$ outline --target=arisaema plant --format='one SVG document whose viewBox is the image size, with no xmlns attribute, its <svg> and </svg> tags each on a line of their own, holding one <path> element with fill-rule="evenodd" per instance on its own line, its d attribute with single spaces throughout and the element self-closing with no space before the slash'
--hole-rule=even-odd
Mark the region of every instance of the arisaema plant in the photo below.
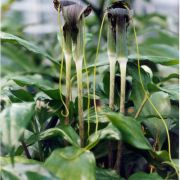
<svg viewBox="0 0 180 180">
<path fill-rule="evenodd" d="M 26 26 L 18 27 L 20 20 L 15 21 L 14 13 L 10 22 L 11 14 L 5 14 L 14 1 L 6 2 L 6 7 L 2 15 L 9 20 L 3 22 L 1 35 L 2 47 L 2 93 L 0 119 L 1 126 L 0 133 L 1 144 L 0 173 L 3 179 L 23 179 L 80 180 L 123 179 L 134 180 L 155 179 L 159 180 L 164 179 L 178 179 L 178 103 L 179 103 L 177 81 L 179 77 L 176 72 L 178 61 L 177 36 L 169 30 L 166 17 L 155 13 L 151 14 L 137 15 L 132 3 L 128 5 L 127 1 L 117 1 L 113 2 L 100 0 L 95 3 L 75 1 L 55 0 L 51 4 L 57 16 L 58 27 L 55 33 L 36 37 L 38 42 L 34 43 L 27 40 L 33 38 L 22 31 Z M 166 76 L 161 75 L 164 66 L 173 68 L 173 73 L 165 72 Z M 41 47 L 42 43 L 46 46 Z"/>
<path fill-rule="evenodd" d="M 91 10 L 90 6 L 85 6 L 85 7 L 77 3 L 69 1 L 54 1 L 55 7 L 57 10 L 62 11 L 63 16 L 64 20 L 64 24 L 62 29 L 63 37 L 63 45 L 64 43 L 63 49 L 65 57 L 66 67 L 66 90 L 67 94 L 66 99 L 66 107 L 69 108 L 70 99 L 71 93 L 71 61 L 73 57 L 73 59 L 75 63 L 77 76 L 78 101 L 79 131 L 81 141 L 81 145 L 83 148 L 84 144 L 84 133 L 83 112 L 83 97 L 82 76 L 82 69 L 84 54 L 84 22 L 84 18 L 90 14 Z M 66 122 L 66 124 L 69 124 L 69 121 L 67 117 Z"/>
</svg>

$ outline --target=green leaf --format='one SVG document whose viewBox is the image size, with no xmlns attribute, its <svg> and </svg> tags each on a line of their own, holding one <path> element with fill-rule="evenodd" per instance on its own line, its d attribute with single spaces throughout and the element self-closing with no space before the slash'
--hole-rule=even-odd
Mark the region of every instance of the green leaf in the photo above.
<svg viewBox="0 0 180 180">
<path fill-rule="evenodd" d="M 137 65 L 132 63 L 128 63 L 127 70 L 127 74 L 131 76 L 132 76 L 133 80 L 134 82 L 134 80 L 138 82 L 140 82 L 139 74 L 138 71 L 138 67 Z M 151 82 L 151 79 L 149 74 L 142 68 L 141 69 L 141 73 L 142 81 L 145 87 L 147 86 L 147 84 Z"/>
<path fill-rule="evenodd" d="M 177 173 L 179 170 L 179 159 L 172 159 L 169 157 L 169 153 L 166 151 L 155 151 L 157 152 L 153 152 L 154 157 L 153 159 L 153 163 L 155 163 L 156 168 L 160 170 L 159 172 L 162 171 L 164 166 L 168 166 L 175 170 L 175 174 L 173 175 L 176 177 L 172 177 L 171 175 L 172 179 L 177 179 Z M 162 172 L 161 173 L 162 175 Z"/>
<path fill-rule="evenodd" d="M 147 61 L 147 60 L 152 62 L 158 64 L 169 66 L 175 65 L 179 64 L 179 62 L 178 58 L 174 58 L 161 56 L 149 56 L 145 55 L 147 56 L 140 56 L 139 59 L 141 61 Z M 134 55 L 131 55 L 128 57 L 130 61 L 138 60 L 138 57 Z"/>
<path fill-rule="evenodd" d="M 157 160 L 161 162 L 166 162 L 164 161 L 168 162 L 166 161 L 170 162 L 170 160 L 169 153 L 167 151 L 163 150 L 164 151 L 157 151 L 153 152 L 153 154 L 156 159 Z"/>
<path fill-rule="evenodd" d="M 93 154 L 89 151 L 85 151 L 82 149 L 81 149 L 74 147 L 65 147 L 67 148 L 59 149 L 53 151 L 49 158 L 46 160 L 45 165 L 46 168 L 58 177 L 62 179 L 63 180 L 76 180 L 74 179 L 81 180 L 87 179 L 90 180 L 95 180 L 95 159 Z"/>
<path fill-rule="evenodd" d="M 158 148 L 161 149 L 163 144 L 167 137 L 167 135 L 165 127 L 161 119 L 157 118 L 144 118 L 146 119 L 142 121 L 143 123 L 147 128 L 153 137 L 157 142 L 158 144 Z M 171 121 L 167 119 L 165 119 L 166 124 L 168 128 L 169 129 Z"/>
<path fill-rule="evenodd" d="M 0 37 L 3 44 L 3 42 L 16 43 L 24 47 L 28 50 L 36 54 L 39 54 L 52 61 L 54 64 L 59 65 L 59 63 L 53 58 L 45 52 L 39 47 L 30 42 L 27 41 L 23 39 L 13 35 L 5 32 L 1 32 L 0 35 Z"/>
<path fill-rule="evenodd" d="M 150 97 L 150 99 L 156 108 L 162 116 L 167 117 L 171 112 L 171 106 L 170 99 L 167 93 L 161 92 L 157 92 L 153 93 Z M 152 116 L 156 115 L 157 117 L 157 114 L 155 110 L 153 108 L 151 104 L 147 101 L 142 111 L 142 115 L 145 116 Z"/>
<path fill-rule="evenodd" d="M 156 92 L 151 95 L 150 98 L 151 101 L 162 116 L 166 116 L 165 117 L 169 115 L 171 111 L 171 107 L 169 95 L 168 94 L 161 91 L 157 92 Z M 136 81 L 133 81 L 132 86 L 133 87 L 132 91 L 131 98 L 134 104 L 136 112 L 137 112 L 143 101 L 144 97 L 144 92 L 140 83 Z M 146 117 L 149 116 L 157 116 L 157 114 L 153 107 L 152 106 L 149 102 L 150 101 L 146 101 L 146 102 L 143 108 L 141 114 L 140 112 L 140 116 Z"/>
<path fill-rule="evenodd" d="M 48 121 L 49 121 L 48 119 L 54 116 L 60 116 L 60 114 L 62 109 L 62 105 L 60 101 L 52 100 L 48 98 L 50 97 L 44 97 L 44 94 L 41 93 L 42 96 L 41 97 L 39 93 L 38 96 L 39 94 L 38 98 L 36 95 L 37 100 L 36 98 L 36 112 L 37 118 L 43 130 L 46 126 Z"/>
<path fill-rule="evenodd" d="M 149 174 L 143 172 L 139 172 L 137 173 L 136 173 L 129 177 L 128 180 L 163 180 L 157 173 L 153 173 Z"/>
<path fill-rule="evenodd" d="M 12 180 L 20 180 L 24 179 L 33 180 L 37 179 L 46 180 L 56 180 L 60 179 L 56 177 L 46 170 L 43 166 L 36 164 L 26 164 L 16 163 L 14 166 L 10 165 L 3 167 L 2 172 L 2 177 L 3 179 Z"/>
<path fill-rule="evenodd" d="M 136 120 L 131 117 L 127 117 L 121 114 L 113 113 L 108 113 L 107 116 L 114 126 L 118 128 L 121 133 L 122 137 L 122 140 L 127 143 L 139 149 L 150 150 L 152 150 L 152 148 L 148 141 L 147 140 L 144 136 L 140 125 Z"/>
<path fill-rule="evenodd" d="M 18 76 L 13 78 L 13 79 L 15 82 L 16 83 L 20 86 L 33 86 L 39 89 L 51 98 L 55 100 L 60 100 L 60 93 L 59 89 L 54 89 L 52 88 L 53 84 L 52 84 L 48 81 L 43 79 L 42 76 L 38 75 L 35 75 L 31 76 Z"/>
<path fill-rule="evenodd" d="M 22 156 L 14 156 L 14 162 L 16 163 L 31 164 L 35 164 L 40 163 L 40 162 L 30 159 L 28 159 Z M 7 157 L 0 157 L 0 161 L 1 167 L 0 168 L 2 168 L 7 165 L 11 164 L 11 157 L 5 156 Z"/>
<path fill-rule="evenodd" d="M 41 90 L 47 95 L 51 98 L 55 100 L 61 100 L 60 97 L 60 90 L 58 89 L 50 89 L 40 88 L 40 90 Z M 63 94 L 62 97 L 64 97 Z"/>
<path fill-rule="evenodd" d="M 178 101 L 179 99 L 179 85 L 177 84 L 169 84 L 162 86 L 162 87 L 155 84 L 150 83 L 149 85 L 148 83 L 148 90 L 151 92 L 155 92 L 162 91 L 168 94 L 169 94 L 169 98 L 173 100 Z"/>
<path fill-rule="evenodd" d="M 179 168 L 179 159 L 172 159 L 173 162 L 169 161 L 164 161 L 163 164 L 166 164 L 170 166 L 174 169 L 176 168 L 177 171 Z"/>
<path fill-rule="evenodd" d="M 177 159 L 173 159 L 171 160 L 170 156 L 169 158 L 169 153 L 165 150 L 161 151 L 158 151 L 152 152 L 153 156 L 152 164 L 153 162 L 157 168 L 157 169 L 161 169 L 161 166 L 167 165 L 173 168 L 177 172 L 179 168 L 179 160 Z"/>
<path fill-rule="evenodd" d="M 132 85 L 132 91 L 130 99 L 133 101 L 135 110 L 137 112 L 143 101 L 145 94 L 144 96 L 144 92 L 140 83 L 141 82 L 139 82 L 135 80 L 133 80 Z"/>
<path fill-rule="evenodd" d="M 109 64 L 107 61 L 106 62 L 94 64 L 92 64 L 87 67 L 88 71 L 93 70 L 96 65 L 96 68 L 99 68 L 104 66 L 108 66 Z M 84 74 L 86 71 L 86 70 L 84 67 L 82 71 L 83 71 Z"/>
<path fill-rule="evenodd" d="M 161 83 L 165 82 L 171 79 L 179 79 L 179 74 L 175 73 L 173 73 L 171 74 L 166 77 L 162 79 L 161 78 Z"/>
<path fill-rule="evenodd" d="M 9 62 L 11 62 L 10 64 L 12 67 L 12 63 L 13 63 L 19 67 L 20 67 L 24 70 L 28 71 L 32 71 L 32 69 L 35 70 L 36 68 L 36 67 L 33 62 L 28 55 L 28 54 L 23 53 L 25 52 L 19 51 L 19 50 L 15 45 L 13 46 L 9 46 L 5 45 L 7 46 L 2 46 L 1 48 L 2 56 L 8 57 L 8 59 L 12 61 Z M 14 65 L 13 68 L 11 69 L 14 69 Z M 3 59 L 2 60 L 3 62 Z"/>
<path fill-rule="evenodd" d="M 97 111 L 98 117 L 98 121 L 101 123 L 108 123 L 108 120 L 105 114 L 106 112 L 110 112 L 112 110 L 107 106 L 100 106 L 102 107 L 98 107 L 98 113 Z M 89 119 L 90 123 L 96 123 L 96 116 L 95 109 L 93 108 L 91 108 L 89 112 Z M 88 111 L 85 111 L 83 115 L 84 115 L 84 121 L 86 121 L 87 123 L 88 119 Z"/>
<path fill-rule="evenodd" d="M 178 58 L 173 57 L 159 56 L 150 56 L 146 55 L 138 57 L 137 55 L 129 55 L 128 58 L 128 62 L 133 62 L 138 60 L 139 59 L 141 61 L 150 61 L 154 63 L 168 66 L 171 66 L 179 64 L 179 62 Z M 105 62 L 102 63 L 92 64 L 87 67 L 88 71 L 92 70 L 95 66 L 98 68 L 105 66 L 109 66 L 109 63 L 105 61 Z M 85 67 L 83 70 L 84 74 L 86 71 Z M 133 73 L 132 71 L 131 73 Z"/>
<path fill-rule="evenodd" d="M 120 178 L 120 177 L 114 170 L 106 169 L 96 168 L 96 180 L 126 180 L 124 178 Z"/>
<path fill-rule="evenodd" d="M 58 136 L 62 137 L 68 142 L 72 145 L 76 147 L 79 147 L 80 145 L 80 139 L 78 135 L 71 126 L 63 125 L 61 125 L 55 128 L 51 128 L 42 132 L 39 134 L 34 134 L 28 138 L 27 143 L 32 145 L 33 144 L 37 142 L 37 141 L 41 141 L 53 138 L 53 137 L 57 137 Z"/>
<path fill-rule="evenodd" d="M 173 100 L 179 101 L 179 85 L 177 84 L 168 84 L 170 85 L 166 85 L 161 88 L 160 89 L 165 92 L 169 94 L 170 98 Z"/>
<path fill-rule="evenodd" d="M 142 50 L 142 54 L 147 55 L 147 54 L 152 56 L 165 57 L 171 58 L 173 61 L 173 59 L 175 60 L 176 59 L 177 61 L 178 57 L 178 49 L 179 48 L 175 47 L 165 44 L 159 44 L 155 43 L 151 45 L 146 45 L 140 46 L 143 48 L 141 48 Z M 171 64 L 170 62 L 169 66 Z M 165 62 L 164 60 L 163 63 Z M 163 64 L 166 65 L 168 64 Z"/>
<path fill-rule="evenodd" d="M 162 29 L 160 26 L 154 26 L 154 22 L 152 27 L 151 25 L 149 29 L 149 32 L 147 32 L 147 28 L 145 31 L 150 34 L 146 34 L 147 36 L 150 35 L 151 37 L 146 39 L 145 37 L 145 40 L 141 46 L 149 46 L 149 48 L 152 44 L 152 46 L 161 45 L 159 46 L 163 45 L 167 46 L 166 51 L 169 51 L 169 49 L 177 49 L 178 43 L 178 34 L 173 33 L 168 30 L 164 28 Z M 166 50 L 160 49 L 163 51 L 162 54 Z M 159 25 L 160 22 L 157 22 L 158 25 Z M 164 25 L 165 27 L 168 25 Z M 153 52 L 155 51 L 150 51 Z M 159 50 L 158 48 L 157 50 Z M 159 53 L 161 53 L 160 51 Z"/>
<path fill-rule="evenodd" d="M 80 139 L 76 132 L 74 130 L 71 126 L 63 125 L 62 125 L 58 126 L 59 127 L 49 129 L 41 133 L 40 132 L 39 139 L 39 140 L 43 140 L 48 139 L 52 137 L 59 136 L 63 136 L 65 139 L 66 140 L 73 145 L 77 147 L 80 145 Z"/>
<path fill-rule="evenodd" d="M 150 56 L 146 55 L 138 57 L 137 55 L 129 55 L 128 58 L 128 62 L 133 62 L 138 60 L 139 59 L 141 61 L 150 61 L 154 63 L 168 66 L 173 66 L 179 64 L 179 62 L 178 58 L 173 57 L 159 56 Z M 109 63 L 106 61 L 105 61 L 102 63 L 92 64 L 87 67 L 88 71 L 93 70 L 96 65 L 96 68 L 99 68 L 105 66 L 109 66 Z M 85 67 L 84 69 L 83 67 L 83 73 L 87 72 L 86 71 Z M 74 73 L 73 78 L 77 75 L 75 74 Z M 130 73 L 134 73 L 131 71 L 131 72 L 129 71 Z"/>
<path fill-rule="evenodd" d="M 33 75 L 19 76 L 13 77 L 12 80 L 13 80 L 20 86 L 34 86 L 38 88 L 45 89 L 52 89 L 50 88 L 52 85 L 49 81 L 45 80 L 44 80 L 42 76 L 35 74 L 37 75 Z"/>
<path fill-rule="evenodd" d="M 1 112 L 0 115 L 1 130 L 0 133 L 2 140 L 2 142 L 3 144 L 9 146 L 7 147 L 15 146 L 18 142 L 18 141 L 25 129 L 28 125 L 32 118 L 34 114 L 34 108 L 35 104 L 33 103 L 15 103 L 8 107 Z"/>
<path fill-rule="evenodd" d="M 97 131 L 97 133 L 93 133 L 89 138 L 89 142 L 91 143 L 95 141 L 97 138 L 98 135 L 98 140 L 110 139 L 121 140 L 121 134 L 117 128 L 113 125 L 110 123 L 107 127 Z"/>
<path fill-rule="evenodd" d="M 28 92 L 22 89 L 17 89 L 19 90 L 11 90 L 11 93 L 17 98 L 21 101 L 31 102 L 35 100 L 34 99 L 32 95 Z"/>
</svg>

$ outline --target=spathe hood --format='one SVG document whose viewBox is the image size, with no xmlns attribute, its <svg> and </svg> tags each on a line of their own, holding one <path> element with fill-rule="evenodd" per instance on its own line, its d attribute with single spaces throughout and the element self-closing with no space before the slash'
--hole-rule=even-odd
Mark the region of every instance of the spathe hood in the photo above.
<svg viewBox="0 0 180 180">
<path fill-rule="evenodd" d="M 54 6 L 57 11 L 60 5 L 60 11 L 62 11 L 64 19 L 67 24 L 74 24 L 82 18 L 82 16 L 86 17 L 87 16 L 90 14 L 92 9 L 91 6 L 84 6 L 79 3 L 77 3 L 73 1 L 64 1 L 54 0 L 53 3 L 54 1 Z"/>
<path fill-rule="evenodd" d="M 70 35 L 74 43 L 75 41 L 75 44 L 77 40 L 77 36 L 79 31 L 78 23 L 79 25 L 83 17 L 84 17 L 88 16 L 91 12 L 92 9 L 91 6 L 84 6 L 79 3 L 77 3 L 73 1 L 57 0 L 55 0 L 53 1 L 55 9 L 58 10 L 59 6 L 62 13 L 65 23 L 63 26 L 63 30 L 65 39 L 66 41 L 67 34 L 71 34 Z"/>
<path fill-rule="evenodd" d="M 123 1 L 118 1 L 114 3 L 106 9 L 108 16 L 108 18 L 113 18 L 124 17 L 126 19 L 126 23 L 129 24 L 129 22 L 133 14 L 133 12 L 130 7 L 129 4 Z"/>
</svg>

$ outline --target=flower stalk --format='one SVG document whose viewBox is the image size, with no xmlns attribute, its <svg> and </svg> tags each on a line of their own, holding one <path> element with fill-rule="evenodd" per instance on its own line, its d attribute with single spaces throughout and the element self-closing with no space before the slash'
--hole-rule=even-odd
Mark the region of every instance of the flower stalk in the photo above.
<svg viewBox="0 0 180 180">
<path fill-rule="evenodd" d="M 114 32 L 113 25 L 114 25 L 114 21 L 110 19 L 112 18 L 111 17 L 107 17 L 109 18 L 108 25 L 108 29 L 107 42 L 108 46 L 107 51 L 108 49 L 108 55 L 110 67 L 110 82 L 109 99 L 109 106 L 113 111 L 114 107 L 114 95 L 115 79 L 115 72 L 116 56 L 116 48 Z"/>
<path fill-rule="evenodd" d="M 82 79 L 82 61 L 77 61 L 76 64 L 77 78 L 78 94 L 78 109 L 79 125 L 79 133 L 81 141 L 81 147 L 84 147 L 84 128 L 83 113 L 83 94 Z"/>
<path fill-rule="evenodd" d="M 120 84 L 120 112 L 124 114 L 125 112 L 125 102 L 126 82 L 126 70 L 128 58 L 127 57 L 128 52 L 127 49 L 127 33 L 126 35 L 128 25 L 130 18 L 130 13 L 128 4 L 122 1 L 119 1 L 114 3 L 107 9 L 108 13 L 108 22 L 110 25 L 108 29 L 108 52 L 110 63 L 110 90 L 109 105 L 112 109 L 114 105 L 114 100 L 112 96 L 114 96 L 114 84 L 115 70 L 115 66 L 116 60 L 118 61 L 120 68 L 121 81 Z M 118 142 L 117 153 L 117 159 L 115 164 L 115 168 L 118 173 L 120 173 L 120 165 L 122 150 L 122 142 Z M 112 58 L 116 54 L 115 58 Z"/>
<path fill-rule="evenodd" d="M 125 111 L 125 97 L 126 93 L 125 95 L 126 89 L 126 75 L 127 59 L 125 58 L 121 58 L 118 60 L 120 67 L 121 74 L 120 93 L 121 91 L 120 96 L 120 113 L 123 113 L 124 115 Z"/>
<path fill-rule="evenodd" d="M 108 16 L 108 25 L 107 42 L 107 50 L 109 62 L 110 68 L 110 79 L 109 96 L 109 105 L 110 109 L 114 110 L 114 97 L 115 79 L 115 74 L 116 56 L 116 49 L 115 36 L 114 31 L 115 33 L 114 24 L 114 19 L 111 19 L 111 16 Z M 108 164 L 109 168 L 112 168 L 113 164 L 113 156 L 112 147 L 112 142 L 110 141 L 108 145 Z"/>
<path fill-rule="evenodd" d="M 110 68 L 110 83 L 109 98 L 109 106 L 113 111 L 114 107 L 114 95 L 115 81 L 115 72 L 116 58 L 114 56 L 110 56 L 109 58 Z"/>
<path fill-rule="evenodd" d="M 118 34 L 116 35 L 117 41 L 117 47 L 116 45 L 117 51 L 117 60 L 119 64 L 120 68 L 121 81 L 120 84 L 120 113 L 125 113 L 125 108 L 126 84 L 126 70 L 128 58 L 127 57 L 127 47 L 126 36 L 126 32 L 127 28 L 126 19 L 124 15 L 122 15 L 117 18 L 120 23 L 116 28 L 117 29 L 116 33 Z M 122 149 L 122 141 L 118 142 L 117 159 L 115 166 L 116 169 L 118 173 L 120 173 L 120 169 Z"/>
<path fill-rule="evenodd" d="M 125 101 L 126 83 L 126 70 L 128 58 L 127 41 L 127 37 L 126 33 L 127 29 L 126 17 L 122 10 L 122 14 L 117 17 L 117 21 L 119 22 L 116 26 L 116 39 L 117 43 L 116 44 L 117 60 L 119 64 L 120 68 L 121 79 L 120 88 L 120 112 L 124 114 L 125 112 Z M 121 13 L 121 10 L 118 12 Z M 124 12 L 126 12 L 125 10 Z"/>
</svg>

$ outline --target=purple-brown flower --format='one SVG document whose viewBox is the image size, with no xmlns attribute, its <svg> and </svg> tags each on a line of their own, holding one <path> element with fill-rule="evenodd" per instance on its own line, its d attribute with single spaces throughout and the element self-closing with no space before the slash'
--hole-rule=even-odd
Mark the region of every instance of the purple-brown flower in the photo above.
<svg viewBox="0 0 180 180">
<path fill-rule="evenodd" d="M 61 12 L 62 10 L 63 17 L 65 22 L 63 26 L 63 29 L 65 40 L 67 36 L 67 32 L 70 35 L 74 43 L 78 42 L 77 41 L 77 37 L 79 32 L 79 25 L 84 17 L 88 16 L 91 12 L 91 10 L 92 10 L 90 6 L 84 6 L 80 4 L 73 1 L 54 0 L 54 6 L 57 11 L 59 7 Z"/>
<path fill-rule="evenodd" d="M 125 56 L 127 55 L 126 40 L 126 31 L 130 21 L 132 14 L 132 10 L 130 10 L 130 6 L 126 3 L 122 1 L 119 1 L 114 3 L 109 7 L 107 8 L 108 20 L 108 45 L 109 51 L 113 51 L 112 52 L 117 54 L 117 58 L 119 56 Z"/>
</svg>

